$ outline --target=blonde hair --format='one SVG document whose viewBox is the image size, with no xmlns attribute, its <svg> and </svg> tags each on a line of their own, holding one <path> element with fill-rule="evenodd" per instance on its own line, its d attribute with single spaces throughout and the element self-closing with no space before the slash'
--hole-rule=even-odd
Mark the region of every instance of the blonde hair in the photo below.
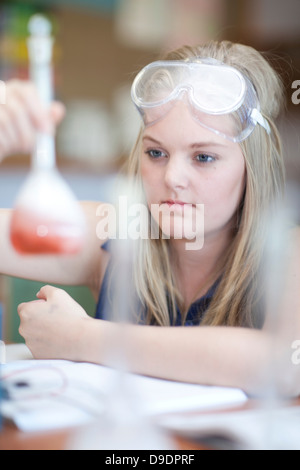
<svg viewBox="0 0 300 470">
<path fill-rule="evenodd" d="M 234 236 L 223 265 L 221 280 L 201 325 L 218 325 L 260 327 L 263 320 L 263 295 L 260 277 L 267 230 L 267 215 L 278 199 L 282 198 L 285 179 L 280 137 L 274 122 L 282 108 L 284 95 L 282 84 L 277 74 L 262 55 L 254 49 L 247 46 L 224 41 L 222 42 L 211 42 L 203 46 L 192 47 L 186 46 L 170 53 L 163 57 L 164 60 L 184 60 L 195 57 L 210 57 L 237 68 L 250 79 L 256 90 L 263 115 L 267 120 L 271 128 L 271 135 L 267 134 L 261 126 L 257 125 L 252 134 L 240 144 L 245 160 L 247 174 L 245 192 L 236 216 L 236 223 Z M 141 242 L 135 265 L 135 282 L 138 295 L 147 314 L 147 323 L 167 326 L 174 322 L 177 312 L 176 306 L 180 304 L 180 296 L 172 274 L 168 241 L 162 239 L 154 240 L 150 238 Z M 141 150 L 142 129 L 128 162 L 128 175 L 137 177 L 141 186 L 139 166 Z"/>
</svg>

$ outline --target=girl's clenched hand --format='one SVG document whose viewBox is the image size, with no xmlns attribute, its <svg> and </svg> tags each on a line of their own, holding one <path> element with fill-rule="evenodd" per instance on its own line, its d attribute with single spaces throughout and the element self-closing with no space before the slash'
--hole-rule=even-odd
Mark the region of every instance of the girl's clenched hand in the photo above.
<svg viewBox="0 0 300 470">
<path fill-rule="evenodd" d="M 24 337 L 26 344 L 36 359 L 62 359 L 77 360 L 76 356 L 77 346 L 82 338 L 83 322 L 91 320 L 82 307 L 69 296 L 64 290 L 45 285 L 37 294 L 38 300 L 23 303 L 18 306 L 18 312 L 21 321 L 19 330 L 20 334 Z"/>
</svg>

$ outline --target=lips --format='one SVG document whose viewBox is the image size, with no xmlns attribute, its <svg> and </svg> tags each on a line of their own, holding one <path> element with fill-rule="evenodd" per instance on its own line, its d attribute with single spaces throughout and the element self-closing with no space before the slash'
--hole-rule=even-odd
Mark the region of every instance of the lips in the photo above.
<svg viewBox="0 0 300 470">
<path fill-rule="evenodd" d="M 193 204 L 187 202 L 176 200 L 165 200 L 167 201 L 162 201 L 162 204 L 166 204 L 171 207 L 174 206 L 182 206 L 182 207 L 186 205 L 194 206 L 193 205 Z"/>
</svg>

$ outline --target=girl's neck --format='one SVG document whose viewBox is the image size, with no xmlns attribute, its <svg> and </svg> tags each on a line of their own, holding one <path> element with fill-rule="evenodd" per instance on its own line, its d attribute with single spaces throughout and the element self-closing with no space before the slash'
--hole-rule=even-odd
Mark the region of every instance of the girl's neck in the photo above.
<svg viewBox="0 0 300 470">
<path fill-rule="evenodd" d="M 217 236 L 206 236 L 202 250 L 192 251 L 186 250 L 185 240 L 171 240 L 171 261 L 173 268 L 177 286 L 182 295 L 183 305 L 188 306 L 194 301 L 204 295 L 211 286 L 220 276 L 223 270 L 230 246 L 233 239 L 232 231 L 227 230 Z"/>
</svg>

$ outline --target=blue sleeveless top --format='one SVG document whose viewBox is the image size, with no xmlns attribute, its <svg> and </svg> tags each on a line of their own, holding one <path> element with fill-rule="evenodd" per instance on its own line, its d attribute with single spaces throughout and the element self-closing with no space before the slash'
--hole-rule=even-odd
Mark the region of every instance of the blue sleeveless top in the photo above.
<svg viewBox="0 0 300 470">
<path fill-rule="evenodd" d="M 201 324 L 204 315 L 209 306 L 221 279 L 218 279 L 202 298 L 197 300 L 191 305 L 186 317 L 184 324 L 184 326 L 195 326 Z M 109 299 L 112 299 L 113 295 L 112 288 L 109 281 L 112 264 L 112 260 L 110 260 L 104 276 L 96 309 L 95 319 L 109 319 Z M 175 322 L 175 326 L 182 326 L 182 317 L 179 309 L 177 306 L 177 317 Z M 109 251 L 109 241 L 102 246 L 102 249 Z"/>
</svg>

